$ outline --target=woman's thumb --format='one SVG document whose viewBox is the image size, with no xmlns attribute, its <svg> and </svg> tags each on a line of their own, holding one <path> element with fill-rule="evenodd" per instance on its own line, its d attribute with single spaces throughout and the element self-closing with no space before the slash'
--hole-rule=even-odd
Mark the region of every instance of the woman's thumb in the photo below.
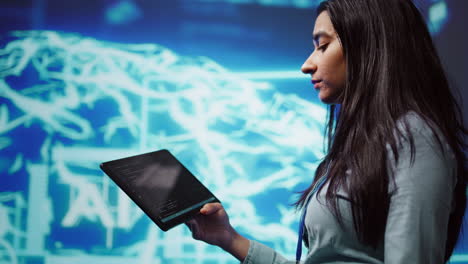
<svg viewBox="0 0 468 264">
<path fill-rule="evenodd" d="M 207 203 L 209 204 L 205 204 L 200 210 L 200 213 L 204 215 L 210 215 L 215 213 L 223 208 L 221 204 L 219 203 Z"/>
</svg>

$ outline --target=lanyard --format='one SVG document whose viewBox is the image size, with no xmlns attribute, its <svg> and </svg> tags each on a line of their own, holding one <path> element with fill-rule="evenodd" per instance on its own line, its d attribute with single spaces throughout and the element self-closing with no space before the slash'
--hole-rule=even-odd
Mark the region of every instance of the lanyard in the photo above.
<svg viewBox="0 0 468 264">
<path fill-rule="evenodd" d="M 304 232 L 304 223 L 307 209 L 309 201 L 314 195 L 323 185 L 326 181 L 327 178 L 328 177 L 324 176 L 318 180 L 313 187 L 312 190 L 309 195 L 304 206 L 304 208 L 301 215 L 301 219 L 299 224 L 298 239 L 296 253 L 296 263 L 299 263 L 301 258 L 302 252 L 302 240 Z"/>
</svg>

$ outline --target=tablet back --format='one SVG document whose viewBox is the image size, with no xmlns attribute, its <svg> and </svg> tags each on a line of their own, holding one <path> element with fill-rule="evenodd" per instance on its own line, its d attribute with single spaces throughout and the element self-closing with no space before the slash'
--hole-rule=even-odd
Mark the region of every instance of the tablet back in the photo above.
<svg viewBox="0 0 468 264">
<path fill-rule="evenodd" d="M 143 154 L 106 162 L 102 163 L 100 167 L 161 229 L 165 231 L 177 225 L 186 221 L 199 213 L 200 208 L 206 203 L 219 201 L 206 187 L 167 150 L 159 150 L 152 152 Z"/>
</svg>

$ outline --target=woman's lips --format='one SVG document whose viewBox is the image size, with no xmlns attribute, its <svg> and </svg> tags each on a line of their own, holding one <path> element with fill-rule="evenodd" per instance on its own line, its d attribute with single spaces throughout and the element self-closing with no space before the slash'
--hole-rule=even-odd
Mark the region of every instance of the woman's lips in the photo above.
<svg viewBox="0 0 468 264">
<path fill-rule="evenodd" d="M 321 85 L 321 80 L 312 80 L 312 84 L 313 84 L 315 89 L 319 89 Z"/>
</svg>

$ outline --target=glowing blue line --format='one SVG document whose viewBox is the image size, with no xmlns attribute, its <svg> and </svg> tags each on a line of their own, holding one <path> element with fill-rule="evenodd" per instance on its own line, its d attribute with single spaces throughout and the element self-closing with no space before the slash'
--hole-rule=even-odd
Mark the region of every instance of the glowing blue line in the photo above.
<svg viewBox="0 0 468 264">
<path fill-rule="evenodd" d="M 198 0 L 201 2 L 210 2 L 208 3 L 218 2 L 234 4 L 240 5 L 243 4 L 256 4 L 264 6 L 280 6 L 284 7 L 305 8 L 313 8 L 319 4 L 322 0 L 312 0 L 314 1 L 306 0 L 291 0 L 287 1 L 267 0 Z"/>
<path fill-rule="evenodd" d="M 466 254 L 456 254 L 452 255 L 452 256 L 449 261 L 450 263 L 455 262 L 463 262 L 468 261 L 468 255 Z"/>
<path fill-rule="evenodd" d="M 309 77 L 298 70 L 293 70 L 295 71 L 263 71 L 255 72 L 233 73 L 236 77 L 248 79 L 253 80 L 263 80 L 284 79 L 306 79 Z"/>
</svg>

